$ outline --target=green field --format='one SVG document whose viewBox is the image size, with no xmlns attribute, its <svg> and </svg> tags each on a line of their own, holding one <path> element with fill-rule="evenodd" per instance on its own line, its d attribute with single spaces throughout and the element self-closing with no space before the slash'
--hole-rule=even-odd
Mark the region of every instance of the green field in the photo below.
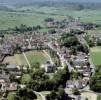
<svg viewBox="0 0 101 100">
<path fill-rule="evenodd" d="M 27 8 L 25 7 L 17 9 L 17 12 L 4 11 L 0 11 L 0 30 L 3 29 L 11 28 L 22 24 L 25 24 L 29 26 L 42 25 L 43 25 L 44 18 L 45 19 L 49 17 L 55 18 L 56 19 L 60 19 L 68 17 L 66 16 L 80 17 L 81 21 L 86 22 L 88 22 L 101 23 L 101 15 L 100 10 L 80 10 L 82 11 L 74 10 L 68 10 L 67 8 L 63 7 L 41 7 L 35 6 L 33 7 L 29 7 L 31 10 L 28 11 L 26 10 L 23 12 L 20 11 L 26 9 L 28 9 L 28 7 Z"/>
<path fill-rule="evenodd" d="M 101 65 L 101 47 L 93 47 L 95 48 L 91 48 L 91 57 L 92 61 L 95 66 L 97 65 Z"/>
<path fill-rule="evenodd" d="M 45 52 L 39 51 L 29 51 L 31 52 L 27 52 L 25 53 L 27 58 L 28 58 L 28 59 L 31 65 L 32 64 L 38 62 L 41 64 L 45 63 L 48 59 L 48 57 L 43 53 Z"/>
<path fill-rule="evenodd" d="M 6 63 L 18 65 L 27 65 L 27 63 L 23 55 L 24 54 L 16 54 L 13 56 L 9 56 L 4 59 L 3 63 Z"/>
</svg>

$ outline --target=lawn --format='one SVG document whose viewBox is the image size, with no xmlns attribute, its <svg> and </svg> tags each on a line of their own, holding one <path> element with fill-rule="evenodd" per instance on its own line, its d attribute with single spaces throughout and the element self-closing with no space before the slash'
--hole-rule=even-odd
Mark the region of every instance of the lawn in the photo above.
<svg viewBox="0 0 101 100">
<path fill-rule="evenodd" d="M 29 62 L 33 64 L 34 63 L 39 62 L 41 64 L 45 63 L 48 59 L 48 58 L 44 53 L 43 51 L 38 51 L 34 50 L 34 51 L 27 52 L 25 53 L 27 57 L 27 58 L 29 61 Z"/>
<path fill-rule="evenodd" d="M 93 47 L 95 48 L 91 48 L 91 57 L 92 61 L 95 66 L 97 65 L 101 65 L 101 47 Z"/>
<path fill-rule="evenodd" d="M 32 50 L 34 51 L 25 52 L 25 54 L 30 64 L 35 64 L 33 63 L 39 62 L 41 64 L 45 63 L 48 59 L 49 61 L 49 59 L 46 54 L 45 55 L 43 51 Z M 4 59 L 3 63 L 6 63 L 18 65 L 28 65 L 28 64 L 23 54 L 16 54 L 13 56 L 9 56 Z"/>
<path fill-rule="evenodd" d="M 3 63 L 6 63 L 19 65 L 27 65 L 27 63 L 23 55 L 24 54 L 16 54 L 13 56 L 9 56 L 4 59 Z"/>
</svg>

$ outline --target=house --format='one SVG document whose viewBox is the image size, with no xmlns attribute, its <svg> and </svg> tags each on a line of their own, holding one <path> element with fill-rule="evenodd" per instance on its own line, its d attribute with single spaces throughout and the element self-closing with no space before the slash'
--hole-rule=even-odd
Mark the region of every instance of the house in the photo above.
<svg viewBox="0 0 101 100">
<path fill-rule="evenodd" d="M 68 80 L 66 84 L 66 87 L 69 88 L 75 88 L 75 87 L 79 89 L 83 89 L 87 84 L 87 81 L 83 80 L 71 81 L 73 80 Z"/>
<path fill-rule="evenodd" d="M 0 80 L 6 80 L 4 81 L 9 82 L 10 80 L 9 79 L 9 75 L 4 74 L 0 74 Z"/>
<path fill-rule="evenodd" d="M 48 73 L 53 73 L 55 71 L 56 67 L 55 65 L 50 63 L 50 61 L 47 61 L 46 64 L 44 64 L 40 67 L 46 70 L 44 71 Z"/>
<path fill-rule="evenodd" d="M 74 87 L 74 82 L 70 80 L 68 80 L 66 84 L 66 87 L 69 88 L 74 88 L 75 86 Z"/>
<path fill-rule="evenodd" d="M 6 91 L 6 87 L 5 89 L 6 85 L 6 83 L 4 79 L 0 79 L 0 86 L 1 84 L 0 90 L 4 92 Z"/>
<path fill-rule="evenodd" d="M 8 65 L 6 67 L 7 72 L 8 71 L 17 71 L 18 69 L 16 65 L 12 64 Z"/>
<path fill-rule="evenodd" d="M 16 91 L 18 86 L 17 83 L 13 82 L 14 83 L 8 83 L 6 86 L 6 90 L 10 92 L 15 91 Z"/>
<path fill-rule="evenodd" d="M 76 66 L 78 66 L 86 64 L 86 59 L 82 59 L 78 58 L 73 60 L 73 64 Z"/>
<path fill-rule="evenodd" d="M 16 71 L 10 71 L 9 73 L 10 75 L 14 75 L 16 78 L 20 78 L 22 74 L 22 72 L 18 71 L 14 72 Z"/>
<path fill-rule="evenodd" d="M 83 75 L 83 76 L 88 77 L 90 77 L 92 73 L 91 74 L 91 69 L 90 68 L 86 68 L 85 70 L 84 68 Z"/>
<path fill-rule="evenodd" d="M 79 52 L 78 51 L 77 56 L 72 56 L 72 61 L 75 67 L 76 66 L 86 66 L 88 62 L 89 62 L 88 57 L 85 53 Z"/>
</svg>

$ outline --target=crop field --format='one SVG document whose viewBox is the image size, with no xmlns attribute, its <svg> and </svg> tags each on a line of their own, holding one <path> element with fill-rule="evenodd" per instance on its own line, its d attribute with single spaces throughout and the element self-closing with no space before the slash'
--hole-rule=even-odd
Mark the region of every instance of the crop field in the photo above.
<svg viewBox="0 0 101 100">
<path fill-rule="evenodd" d="M 31 52 L 26 52 L 25 54 L 27 58 L 30 63 L 30 64 L 38 62 L 41 64 L 45 63 L 48 59 L 48 58 L 44 53 L 43 51 L 29 51 Z"/>
<path fill-rule="evenodd" d="M 101 18 L 100 20 L 101 15 L 100 10 L 83 10 L 79 11 L 75 10 L 68 10 L 67 8 L 63 7 L 40 7 L 37 6 L 33 7 L 25 7 L 17 9 L 17 11 L 13 12 L 15 11 L 11 12 L 13 11 L 0 11 L 0 30 L 3 29 L 12 28 L 16 26 L 18 26 L 22 24 L 24 24 L 30 26 L 43 25 L 44 18 L 45 19 L 49 17 L 51 17 L 57 19 L 62 19 L 68 17 L 66 16 L 80 17 L 81 21 L 84 22 L 88 22 L 101 23 Z M 25 11 L 22 12 L 22 10 L 25 10 Z M 27 9 L 31 9 L 30 10 L 26 10 Z"/>
<path fill-rule="evenodd" d="M 101 47 L 93 47 L 95 48 L 91 48 L 91 57 L 92 61 L 95 66 L 97 65 L 101 65 Z"/>
</svg>

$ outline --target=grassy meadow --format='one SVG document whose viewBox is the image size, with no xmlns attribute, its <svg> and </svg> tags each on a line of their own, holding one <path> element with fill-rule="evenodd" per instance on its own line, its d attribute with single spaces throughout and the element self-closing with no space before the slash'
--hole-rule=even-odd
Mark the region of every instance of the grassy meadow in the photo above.
<svg viewBox="0 0 101 100">
<path fill-rule="evenodd" d="M 91 59 L 95 66 L 97 65 L 101 65 L 101 47 L 93 47 L 95 48 L 91 48 Z"/>
</svg>

